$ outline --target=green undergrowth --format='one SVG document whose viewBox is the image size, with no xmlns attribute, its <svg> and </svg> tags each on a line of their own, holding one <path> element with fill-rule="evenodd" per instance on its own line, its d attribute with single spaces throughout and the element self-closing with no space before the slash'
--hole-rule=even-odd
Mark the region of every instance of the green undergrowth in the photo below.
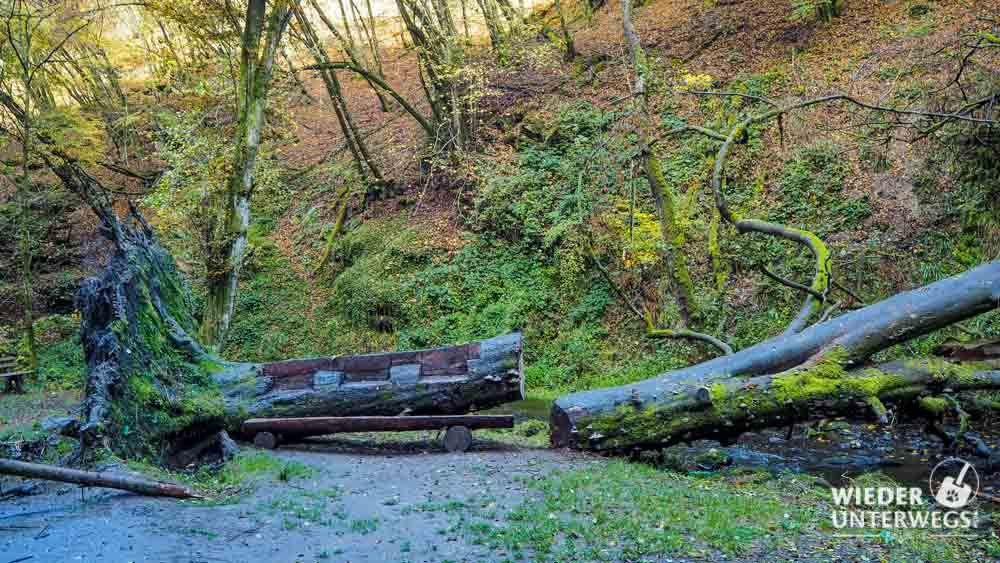
<svg viewBox="0 0 1000 563">
<path fill-rule="evenodd" d="M 661 327 L 675 323 L 677 312 L 666 288 L 657 221 L 641 173 L 618 178 L 608 174 L 635 157 L 634 147 L 612 130 L 621 115 L 576 102 L 524 118 L 515 160 L 481 170 L 470 206 L 464 210 L 465 225 L 444 245 L 436 228 L 403 214 L 352 220 L 333 246 L 329 266 L 311 281 L 301 276 L 312 264 L 296 266 L 263 229 L 253 238 L 254 255 L 246 270 L 225 357 L 252 361 L 440 346 L 480 339 L 518 329 L 525 333 L 525 367 L 529 394 L 539 397 L 631 382 L 709 358 L 715 351 L 681 340 L 652 341 L 592 261 L 595 254 L 629 296 L 650 295 Z M 991 258 L 974 225 L 921 234 L 902 252 L 885 245 L 877 225 L 871 225 L 874 202 L 846 191 L 850 168 L 841 146 L 829 140 L 795 148 L 765 173 L 754 166 L 766 152 L 764 128 L 753 127 L 730 158 L 727 197 L 739 215 L 810 229 L 829 243 L 833 276 L 869 302 L 961 272 Z M 678 204 L 678 222 L 684 230 L 701 327 L 742 349 L 780 333 L 801 305 L 802 296 L 752 271 L 765 265 L 784 276 L 809 284 L 816 263 L 800 246 L 759 234 L 739 235 L 716 218 L 708 182 L 717 142 L 700 135 L 685 135 L 659 148 L 664 177 Z M 718 128 L 761 108 L 735 99 L 701 101 L 707 124 Z M 946 329 L 883 353 L 878 359 L 925 354 L 944 339 L 969 337 L 956 329 Z M 784 82 L 781 73 L 741 76 L 726 87 L 753 95 L 765 95 Z M 299 242 L 312 246 L 310 256 L 324 244 L 322 221 L 310 207 L 297 221 L 311 226 Z M 990 313 L 965 324 L 974 333 L 996 332 L 998 315 Z M 668 109 L 662 116 L 664 128 L 680 122 Z M 959 218 L 973 213 L 957 202 L 952 212 Z"/>
<path fill-rule="evenodd" d="M 86 376 L 86 366 L 79 338 L 79 319 L 73 316 L 55 315 L 44 318 L 37 323 L 36 329 L 40 335 L 38 359 L 39 367 L 35 383 L 48 390 L 83 390 Z"/>
<path fill-rule="evenodd" d="M 310 310 L 310 287 L 292 269 L 290 263 L 270 239 L 262 238 L 256 241 L 253 260 L 249 263 L 238 295 L 237 312 L 232 323 L 222 355 L 227 358 L 243 361 L 269 361 L 325 353 L 335 353 L 335 350 L 322 350 L 329 344 L 317 331 L 320 320 L 305 321 L 304 315 Z"/>
<path fill-rule="evenodd" d="M 622 318 L 622 309 L 610 286 L 589 263 L 585 226 L 594 211 L 605 204 L 607 189 L 614 179 L 601 173 L 606 168 L 590 162 L 596 156 L 624 159 L 602 140 L 614 117 L 586 104 L 573 104 L 559 111 L 553 122 L 538 120 L 545 128 L 521 140 L 519 160 L 482 178 L 464 230 L 456 234 L 462 244 L 443 246 L 433 228 L 399 217 L 353 220 L 334 244 L 329 267 L 310 282 L 297 273 L 290 259 L 266 236 L 255 242 L 255 254 L 247 268 L 224 357 L 252 361 L 273 360 L 299 356 L 360 353 L 383 350 L 424 348 L 481 339 L 516 330 L 524 331 L 528 393 L 546 393 L 628 382 L 702 358 L 704 352 L 684 342 L 650 342 L 641 337 L 641 324 Z"/>
<path fill-rule="evenodd" d="M 63 391 L 82 390 L 85 382 L 86 368 L 79 336 L 80 326 L 78 315 L 55 314 L 36 319 L 34 327 L 36 336 L 38 360 L 38 371 L 23 380 L 28 390 L 37 391 L 43 389 L 50 391 Z M 17 327 L 0 324 L 0 356 L 14 356 L 18 359 L 17 369 L 26 370 L 30 364 L 30 356 L 26 338 L 19 334 Z"/>
</svg>

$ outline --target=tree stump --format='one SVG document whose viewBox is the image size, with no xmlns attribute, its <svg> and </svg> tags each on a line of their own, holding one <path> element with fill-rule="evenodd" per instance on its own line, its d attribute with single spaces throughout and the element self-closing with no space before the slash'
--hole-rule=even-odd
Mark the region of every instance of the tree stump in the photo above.
<svg viewBox="0 0 1000 563">
<path fill-rule="evenodd" d="M 468 427 L 462 426 L 452 426 L 447 429 L 443 442 L 446 450 L 449 452 L 464 452 L 468 449 L 472 442 L 472 434 Z"/>
</svg>

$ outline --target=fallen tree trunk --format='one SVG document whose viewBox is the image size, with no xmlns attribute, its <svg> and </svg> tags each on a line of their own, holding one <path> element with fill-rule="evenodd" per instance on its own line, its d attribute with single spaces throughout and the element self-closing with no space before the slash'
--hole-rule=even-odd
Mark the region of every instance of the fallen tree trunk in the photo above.
<svg viewBox="0 0 1000 563">
<path fill-rule="evenodd" d="M 86 280 L 77 297 L 82 318 L 81 337 L 89 369 L 80 435 L 85 447 L 101 442 L 123 457 L 146 456 L 170 465 L 187 465 L 196 461 L 201 452 L 219 450 L 208 439 L 225 431 L 238 432 L 242 423 L 250 418 L 422 414 L 461 414 L 523 398 L 522 336 L 514 333 L 464 345 L 416 351 L 293 360 L 259 364 L 226 362 L 205 349 L 194 335 L 198 333 L 189 291 L 172 258 L 159 244 L 140 214 L 134 209 L 124 222 L 108 211 L 99 214 L 116 251 L 102 277 Z"/>
<path fill-rule="evenodd" d="M 942 389 L 995 387 L 995 374 L 980 366 L 930 362 L 920 368 L 904 365 L 880 366 L 875 372 L 859 368 L 870 355 L 894 345 L 995 308 L 1000 304 L 1000 262 L 992 262 L 961 274 L 821 323 L 796 334 L 783 335 L 733 354 L 629 385 L 570 394 L 555 401 L 551 414 L 551 437 L 552 445 L 606 451 L 651 448 L 704 437 L 732 438 L 749 429 L 835 414 L 857 414 L 857 403 L 877 405 L 876 401 L 900 402 Z M 913 373 L 923 374 L 912 382 Z"/>
<path fill-rule="evenodd" d="M 262 364 L 230 364 L 212 378 L 222 391 L 227 412 L 244 420 L 251 417 L 302 417 L 393 416 L 401 414 L 458 414 L 519 400 L 524 397 L 522 370 L 522 338 L 519 332 L 458 346 L 414 351 L 296 360 Z"/>
<path fill-rule="evenodd" d="M 268 432 L 280 435 L 284 438 L 298 438 L 339 433 L 394 431 L 439 430 L 454 426 L 463 426 L 471 430 L 491 428 L 513 428 L 514 420 L 512 415 L 453 415 L 449 416 L 376 416 L 251 419 L 242 424 L 243 435 L 251 436 L 259 432 Z"/>
<path fill-rule="evenodd" d="M 87 486 L 109 488 L 128 491 L 148 496 L 163 496 L 184 499 L 201 497 L 189 489 L 179 485 L 119 475 L 112 475 L 104 473 L 83 471 L 48 465 L 0 459 L 0 474 L 77 484 Z"/>
</svg>

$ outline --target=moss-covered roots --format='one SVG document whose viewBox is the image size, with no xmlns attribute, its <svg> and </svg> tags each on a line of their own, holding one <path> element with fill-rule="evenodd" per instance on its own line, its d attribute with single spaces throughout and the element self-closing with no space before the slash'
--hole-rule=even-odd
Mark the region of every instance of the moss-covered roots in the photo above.
<svg viewBox="0 0 1000 563">
<path fill-rule="evenodd" d="M 565 444 L 600 451 L 619 451 L 633 448 L 658 447 L 699 439 L 731 440 L 750 430 L 833 416 L 885 420 L 887 405 L 899 405 L 918 401 L 921 407 L 932 406 L 943 411 L 950 403 L 932 396 L 942 391 L 1000 387 L 1000 372 L 990 371 L 985 365 L 962 365 L 936 360 L 897 362 L 849 371 L 844 368 L 848 356 L 842 348 L 832 348 L 817 361 L 777 374 L 744 379 L 727 379 L 705 386 L 694 386 L 672 393 L 668 399 L 647 404 L 637 401 L 620 405 L 612 411 L 593 416 L 581 415 Z M 554 418 L 564 413 L 553 412 Z"/>
<path fill-rule="evenodd" d="M 116 243 L 119 248 L 101 279 L 89 279 L 81 290 L 79 299 L 82 315 L 81 336 L 89 367 L 82 431 L 85 442 L 92 443 L 99 438 L 122 455 L 158 458 L 167 443 L 184 442 L 186 432 L 197 428 L 198 439 L 223 427 L 224 405 L 221 393 L 210 377 L 219 369 L 220 362 L 207 354 L 191 335 L 196 329 L 187 289 L 170 256 L 142 229 L 121 225 Z"/>
</svg>

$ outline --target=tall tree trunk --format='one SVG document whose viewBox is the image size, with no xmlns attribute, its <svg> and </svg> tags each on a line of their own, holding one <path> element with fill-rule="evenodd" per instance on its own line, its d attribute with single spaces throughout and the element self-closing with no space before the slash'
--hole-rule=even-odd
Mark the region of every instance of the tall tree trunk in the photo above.
<svg viewBox="0 0 1000 563">
<path fill-rule="evenodd" d="M 568 27 L 562 5 L 561 0 L 555 0 L 555 7 L 559 20 L 565 45 L 565 53 L 564 57 L 566 61 L 572 61 L 577 55 L 573 39 Z"/>
<path fill-rule="evenodd" d="M 202 341 L 210 346 L 221 347 L 231 322 L 235 306 L 239 276 L 246 255 L 252 196 L 254 188 L 254 174 L 264 121 L 264 113 L 275 57 L 291 14 L 288 0 L 277 0 L 267 16 L 265 0 L 249 0 L 241 42 L 241 56 L 239 73 L 236 147 L 232 171 L 217 207 L 221 217 L 217 218 L 209 249 L 207 289 L 201 332 Z"/>
<path fill-rule="evenodd" d="M 656 207 L 661 229 L 661 235 L 665 244 L 664 259 L 670 289 L 677 303 L 683 325 L 692 326 L 695 317 L 694 302 L 694 288 L 689 272 L 683 246 L 685 237 L 676 217 L 676 207 L 672 191 L 663 174 L 660 161 L 652 149 L 649 131 L 658 121 L 649 110 L 648 92 L 649 70 L 648 61 L 632 22 L 632 0 L 622 0 L 623 30 L 635 73 L 632 86 L 632 93 L 636 98 L 643 122 L 639 126 L 637 132 L 641 157 L 647 181 Z"/>
<path fill-rule="evenodd" d="M 37 370 L 38 364 L 37 340 L 35 331 L 33 274 L 34 266 L 34 254 L 31 219 L 32 210 L 32 191 L 29 160 L 31 156 L 32 124 L 33 71 L 32 67 L 29 38 L 28 47 L 24 49 L 24 53 L 17 56 L 23 61 L 20 67 L 21 73 L 21 80 L 24 85 L 23 107 L 20 113 L 15 113 L 21 127 L 21 169 L 18 181 L 18 199 L 20 204 L 18 212 L 20 223 L 21 280 L 22 284 L 21 292 L 23 312 L 22 320 L 24 336 L 28 349 L 31 370 Z"/>
</svg>

